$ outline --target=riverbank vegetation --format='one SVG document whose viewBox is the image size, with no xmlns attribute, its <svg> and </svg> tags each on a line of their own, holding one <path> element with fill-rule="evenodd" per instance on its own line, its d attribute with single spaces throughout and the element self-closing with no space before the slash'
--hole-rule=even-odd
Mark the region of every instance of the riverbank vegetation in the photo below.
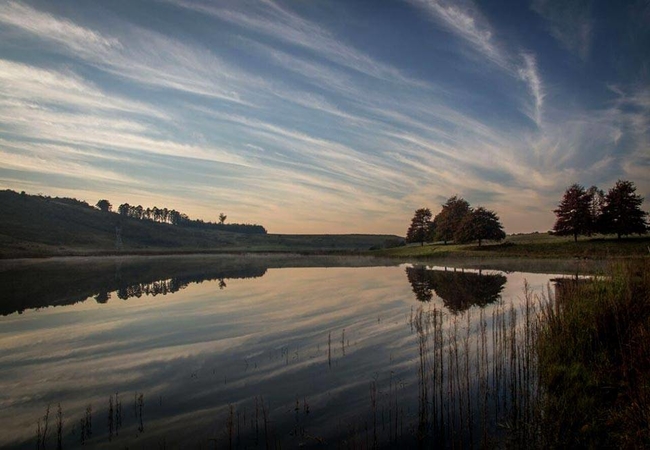
<svg viewBox="0 0 650 450">
<path fill-rule="evenodd" d="M 612 267 L 605 276 L 584 280 L 566 280 L 556 284 L 555 299 L 543 309 L 537 341 L 539 360 L 540 381 L 545 393 L 543 404 L 543 434 L 555 442 L 547 443 L 556 448 L 650 448 L 650 260 L 643 259 L 621 263 Z"/>
</svg>

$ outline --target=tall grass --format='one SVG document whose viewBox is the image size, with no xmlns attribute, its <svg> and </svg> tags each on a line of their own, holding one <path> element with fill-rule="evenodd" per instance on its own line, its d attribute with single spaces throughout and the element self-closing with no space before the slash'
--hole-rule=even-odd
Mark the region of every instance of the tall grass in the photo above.
<svg viewBox="0 0 650 450">
<path fill-rule="evenodd" d="M 650 448 L 650 261 L 646 259 L 620 263 L 610 269 L 607 276 L 584 281 L 563 282 L 557 285 L 555 301 L 544 308 L 538 343 L 541 382 L 545 391 L 543 423 L 550 445 L 586 447 Z"/>
<path fill-rule="evenodd" d="M 520 312 L 514 306 L 498 305 L 489 317 L 483 309 L 467 311 L 461 315 L 450 315 L 435 307 L 428 310 L 420 307 L 413 319 L 419 350 L 418 378 L 419 390 L 419 410 L 418 439 L 424 447 L 470 448 L 489 447 L 508 440 L 511 445 L 529 445 L 537 439 L 538 431 L 534 425 L 537 418 L 540 392 L 534 374 L 536 355 L 534 344 L 539 305 L 530 291 L 526 289 L 525 298 Z"/>
</svg>

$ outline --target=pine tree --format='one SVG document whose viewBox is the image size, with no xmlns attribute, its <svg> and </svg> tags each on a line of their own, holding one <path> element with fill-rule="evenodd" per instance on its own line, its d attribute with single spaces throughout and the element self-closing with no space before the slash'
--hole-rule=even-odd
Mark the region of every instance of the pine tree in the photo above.
<svg viewBox="0 0 650 450">
<path fill-rule="evenodd" d="M 554 212 L 557 217 L 553 230 L 556 235 L 561 236 L 573 235 L 575 241 L 577 242 L 577 235 L 591 235 L 592 229 L 590 206 L 591 200 L 590 196 L 582 185 L 574 184 L 567 189 L 558 207 Z"/>
<path fill-rule="evenodd" d="M 602 215 L 605 199 L 605 195 L 603 191 L 595 186 L 591 186 L 586 192 L 589 197 L 590 223 L 591 233 L 597 233 L 601 232 L 602 226 Z"/>
<path fill-rule="evenodd" d="M 648 213 L 643 211 L 640 207 L 643 202 L 643 198 L 635 193 L 636 188 L 633 182 L 628 181 L 618 180 L 614 187 L 610 189 L 605 198 L 602 214 L 601 226 L 604 233 L 615 233 L 620 240 L 622 235 L 639 234 L 647 234 L 648 226 L 645 219 Z"/>
<path fill-rule="evenodd" d="M 407 232 L 406 239 L 408 243 L 420 242 L 422 246 L 425 241 L 429 239 L 431 232 L 431 225 L 432 227 L 431 219 L 432 215 L 428 208 L 423 208 L 416 210 L 410 226 Z"/>
</svg>

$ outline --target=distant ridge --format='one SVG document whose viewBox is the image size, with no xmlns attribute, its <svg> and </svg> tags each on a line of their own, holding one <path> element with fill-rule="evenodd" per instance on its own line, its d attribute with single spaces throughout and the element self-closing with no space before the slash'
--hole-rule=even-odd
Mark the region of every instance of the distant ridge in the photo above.
<svg viewBox="0 0 650 450">
<path fill-rule="evenodd" d="M 4 189 L 0 194 L 0 257 L 5 258 L 80 255 L 183 253 L 244 251 L 267 252 L 304 252 L 355 251 L 397 245 L 404 239 L 390 235 L 305 235 L 249 234 L 222 230 L 217 227 L 206 228 L 188 227 L 132 218 L 113 212 L 101 211 L 85 202 L 76 199 L 31 195 Z"/>
</svg>

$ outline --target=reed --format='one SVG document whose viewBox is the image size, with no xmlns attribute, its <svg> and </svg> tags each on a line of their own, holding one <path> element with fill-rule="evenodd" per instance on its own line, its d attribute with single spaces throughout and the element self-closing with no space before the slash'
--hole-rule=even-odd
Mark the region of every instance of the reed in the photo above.
<svg viewBox="0 0 650 450">
<path fill-rule="evenodd" d="M 407 320 L 414 331 L 417 345 L 418 409 L 417 440 L 423 447 L 464 448 L 489 447 L 505 440 L 517 445 L 530 444 L 539 433 L 534 420 L 538 415 L 540 390 L 536 381 L 537 354 L 534 346 L 539 318 L 537 303 L 545 300 L 533 295 L 529 288 L 525 287 L 521 310 L 509 305 L 500 304 L 493 308 L 490 326 L 484 309 L 468 310 L 461 313 L 450 314 L 434 306 L 426 310 L 422 306 Z"/>
<path fill-rule="evenodd" d="M 605 275 L 588 280 L 575 279 L 558 284 L 555 299 L 542 310 L 543 319 L 537 344 L 544 401 L 544 428 L 549 431 L 548 445 L 593 447 L 598 446 L 609 446 L 613 448 L 650 448 L 650 321 L 650 260 L 644 259 L 623 262 L 609 268 Z"/>
</svg>

